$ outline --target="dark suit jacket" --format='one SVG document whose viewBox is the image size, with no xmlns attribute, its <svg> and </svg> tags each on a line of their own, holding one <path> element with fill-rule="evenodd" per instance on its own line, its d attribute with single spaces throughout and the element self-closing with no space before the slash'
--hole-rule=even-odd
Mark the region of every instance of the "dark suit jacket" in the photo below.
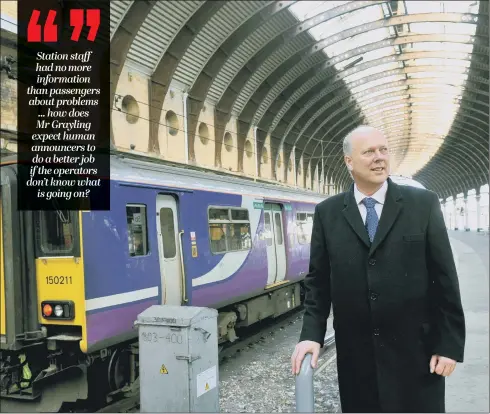
<svg viewBox="0 0 490 414">
<path fill-rule="evenodd" d="M 339 382 L 343 412 L 353 411 L 430 412 L 444 412 L 444 379 L 436 374 L 429 374 L 429 362 L 432 354 L 438 354 L 462 362 L 465 342 L 465 324 L 454 260 L 437 195 L 431 191 L 395 184 L 389 178 L 386 199 L 373 243 L 370 242 L 355 200 L 352 187 L 348 192 L 330 197 L 316 206 L 312 234 L 309 272 L 305 279 L 305 313 L 300 340 L 313 340 L 322 345 L 331 306 L 334 314 Z"/>
</svg>

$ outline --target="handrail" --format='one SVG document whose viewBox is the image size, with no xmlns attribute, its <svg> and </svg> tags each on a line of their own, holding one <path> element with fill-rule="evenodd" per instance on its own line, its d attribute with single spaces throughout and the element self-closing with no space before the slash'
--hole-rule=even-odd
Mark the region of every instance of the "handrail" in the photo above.
<svg viewBox="0 0 490 414">
<path fill-rule="evenodd" d="M 182 302 L 187 304 L 188 300 L 186 297 L 186 284 L 185 269 L 183 256 L 183 252 L 182 235 L 184 234 L 184 230 L 179 231 L 179 236 L 180 256 L 181 271 L 182 281 Z"/>
<path fill-rule="evenodd" d="M 300 371 L 296 378 L 296 412 L 310 413 L 314 413 L 314 400 L 313 377 L 313 369 L 311 366 L 312 353 L 307 353 L 302 362 Z"/>
</svg>

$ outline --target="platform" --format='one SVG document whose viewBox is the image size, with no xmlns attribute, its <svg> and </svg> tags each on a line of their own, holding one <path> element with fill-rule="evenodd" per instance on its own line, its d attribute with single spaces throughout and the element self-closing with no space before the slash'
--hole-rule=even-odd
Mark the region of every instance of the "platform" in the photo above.
<svg viewBox="0 0 490 414">
<path fill-rule="evenodd" d="M 458 269 L 463 304 L 465 312 L 467 331 L 465 358 L 464 364 L 459 364 L 453 374 L 447 381 L 446 396 L 446 412 L 489 412 L 489 256 L 489 234 L 473 232 L 449 231 L 451 241 Z"/>
<path fill-rule="evenodd" d="M 462 297 L 467 323 L 467 336 L 465 362 L 458 365 L 452 376 L 447 379 L 446 398 L 446 412 L 489 412 L 489 293 L 489 234 L 472 232 L 448 231 L 458 270 Z M 301 326 L 300 318 L 269 340 L 252 348 L 222 366 L 220 370 L 220 412 L 295 412 L 294 379 L 290 373 L 290 356 L 298 339 Z M 338 393 L 335 346 L 322 356 L 315 374 L 315 412 L 340 412 Z M 331 322 L 327 329 L 331 333 Z"/>
</svg>

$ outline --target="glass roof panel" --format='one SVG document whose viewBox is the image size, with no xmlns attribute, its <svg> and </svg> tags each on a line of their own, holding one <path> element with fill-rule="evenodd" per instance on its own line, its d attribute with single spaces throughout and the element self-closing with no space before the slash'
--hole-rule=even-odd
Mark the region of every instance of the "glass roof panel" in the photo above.
<svg viewBox="0 0 490 414">
<path fill-rule="evenodd" d="M 349 60 L 343 61 L 335 65 L 335 68 L 340 71 L 346 66 L 350 63 L 362 57 L 362 63 L 366 63 L 373 60 L 378 59 L 389 56 L 395 54 L 395 48 L 392 46 L 389 47 L 387 47 L 368 52 L 362 55 L 358 55 L 354 56 Z"/>
<path fill-rule="evenodd" d="M 413 34 L 435 34 L 433 33 L 441 34 L 445 33 L 450 34 L 455 34 L 474 35 L 476 30 L 476 25 L 473 23 L 461 22 L 459 23 L 445 22 L 410 23 L 410 32 Z"/>
<path fill-rule="evenodd" d="M 406 13 L 410 14 L 423 13 L 434 13 L 443 12 L 442 7 L 440 3 L 435 1 L 426 2 L 422 2 L 413 0 L 412 1 L 408 0 L 403 2 L 406 9 Z"/>
<path fill-rule="evenodd" d="M 305 20 L 316 15 L 327 11 L 334 8 L 351 2 L 349 1 L 319 1 L 315 0 L 313 1 L 299 1 L 289 7 L 289 11 L 291 12 L 301 21 Z"/>
<path fill-rule="evenodd" d="M 473 45 L 471 44 L 458 43 L 446 42 L 415 42 L 417 43 L 406 44 L 405 51 L 406 52 L 431 51 L 446 51 L 455 52 L 470 53 L 473 49 Z M 468 41 L 470 38 L 468 35 Z"/>
<path fill-rule="evenodd" d="M 456 84 L 462 84 L 468 79 L 468 74 L 464 73 L 440 72 L 420 72 L 416 73 L 412 73 L 408 74 L 409 78 L 419 79 L 428 78 L 433 78 L 438 79 L 442 82 L 455 85 Z"/>
<path fill-rule="evenodd" d="M 391 102 L 398 102 L 402 99 L 406 99 L 408 98 L 408 94 L 400 94 L 400 95 L 392 97 L 387 97 L 382 99 L 376 100 L 375 101 L 371 103 L 367 103 L 363 106 L 365 110 L 371 108 Z"/>
<path fill-rule="evenodd" d="M 385 27 L 352 36 L 326 47 L 322 50 L 331 60 L 335 69 L 343 74 L 343 79 L 366 121 L 383 129 L 391 140 L 401 141 L 401 147 L 408 148 L 408 152 L 400 152 L 395 161 L 396 173 L 413 175 L 429 161 L 437 151 L 451 127 L 460 105 L 460 100 L 467 80 L 473 48 L 473 40 L 470 36 L 475 34 L 477 22 L 476 16 L 468 16 L 467 13 L 477 14 L 479 10 L 479 1 L 429 1 L 410 0 L 396 2 L 396 16 L 431 13 L 465 13 L 458 22 L 438 22 L 437 16 L 430 22 L 417 22 Z M 392 18 L 393 7 L 386 4 L 376 4 L 335 18 L 312 29 L 310 33 L 315 39 L 320 40 L 366 23 Z M 317 1 L 302 1 L 290 8 L 300 21 L 347 2 Z M 400 37 L 413 42 L 394 46 L 387 45 L 371 51 L 359 50 L 357 56 L 351 51 L 384 40 Z M 433 43 L 428 37 L 410 37 L 424 34 L 439 35 Z M 408 82 L 384 89 L 384 85 L 405 80 Z M 375 66 L 359 70 L 359 66 L 376 64 Z M 372 93 L 366 94 L 367 89 L 375 89 Z M 379 64 L 378 59 L 383 59 L 385 63 Z M 396 61 L 385 62 L 390 57 Z M 421 142 L 424 147 L 420 154 Z"/>
<path fill-rule="evenodd" d="M 406 78 L 404 74 L 400 74 L 398 75 L 394 75 L 383 77 L 383 78 L 372 81 L 368 81 L 356 87 L 351 88 L 351 93 L 356 94 L 362 91 L 367 89 L 372 88 L 389 83 L 401 80 Z"/>
<path fill-rule="evenodd" d="M 329 57 L 334 57 L 347 51 L 386 39 L 390 36 L 389 30 L 386 28 L 380 28 L 368 32 L 352 36 L 348 38 L 335 43 L 324 48 L 324 50 Z"/>
<path fill-rule="evenodd" d="M 425 79 L 409 79 L 409 87 L 412 89 L 420 89 L 424 88 L 428 90 L 434 89 L 438 89 L 442 91 L 449 89 L 458 92 L 462 91 L 460 85 L 456 85 L 445 83 L 436 79 L 427 78 Z"/>
<path fill-rule="evenodd" d="M 379 109 L 377 106 L 372 109 L 369 110 L 365 109 L 364 111 L 364 115 L 367 116 L 378 116 L 376 115 L 381 114 L 384 116 L 389 116 L 387 113 L 389 110 L 390 112 L 398 109 L 401 113 L 402 112 L 408 108 L 408 106 L 406 102 L 402 102 L 397 104 L 393 104 L 386 108 Z"/>
<path fill-rule="evenodd" d="M 460 92 L 460 90 L 458 87 L 449 85 L 434 85 L 430 86 L 426 84 L 424 85 L 413 85 L 409 84 L 409 90 L 412 95 L 419 93 L 429 93 L 434 94 L 438 96 L 441 94 L 449 95 L 450 94 L 454 96 L 459 96 L 456 94 Z"/>
<path fill-rule="evenodd" d="M 395 132 L 404 131 L 410 130 L 411 126 L 408 122 L 404 122 L 403 119 L 401 122 L 394 127 L 393 124 L 388 123 L 382 124 L 373 122 L 372 125 L 377 128 L 382 129 L 386 131 L 390 131 L 390 134 L 392 138 L 395 134 Z"/>
<path fill-rule="evenodd" d="M 408 66 L 440 66 L 438 67 L 449 66 L 453 67 L 456 66 L 461 66 L 463 69 L 470 66 L 470 61 L 454 59 L 450 58 L 442 59 L 444 58 L 420 58 L 418 59 L 408 60 L 404 62 Z"/>
<path fill-rule="evenodd" d="M 438 111 L 435 109 L 429 108 L 419 108 L 415 105 L 413 106 L 412 107 L 411 112 L 414 114 L 419 114 L 422 116 L 426 114 L 430 114 Z M 451 110 L 450 108 L 449 111 L 446 113 L 450 114 L 455 115 L 459 107 L 455 107 Z M 453 111 L 455 112 L 450 112 Z"/>
<path fill-rule="evenodd" d="M 444 108 L 445 112 L 446 111 L 459 108 L 460 104 L 452 101 L 447 101 L 447 99 L 441 99 L 436 101 L 437 103 L 438 109 Z M 422 100 L 418 101 L 413 101 L 412 106 L 419 106 L 423 107 L 429 105 L 429 106 L 433 106 L 434 105 L 434 101 L 425 101 L 425 98 L 422 102 Z"/>
<path fill-rule="evenodd" d="M 359 101 L 363 100 L 370 99 L 383 95 L 385 95 L 389 93 L 398 92 L 403 90 L 407 90 L 407 85 L 399 85 L 401 86 L 397 86 L 385 89 L 379 90 L 377 90 L 368 94 L 361 92 L 360 93 L 356 95 L 356 100 Z"/>
<path fill-rule="evenodd" d="M 378 65 L 373 67 L 359 71 L 345 77 L 344 78 L 344 82 L 349 83 L 357 80 L 363 78 L 371 76 L 375 74 L 383 72 L 388 71 L 402 67 L 402 62 L 392 62 Z"/>
<path fill-rule="evenodd" d="M 384 16 L 381 5 L 377 4 L 346 13 L 322 23 L 309 31 L 315 37 L 325 38 L 360 25 L 376 21 L 382 19 Z"/>
<path fill-rule="evenodd" d="M 432 91 L 429 90 L 425 92 L 421 91 L 411 91 L 410 93 L 412 97 L 417 98 L 428 98 L 428 100 L 432 99 L 433 98 L 440 98 L 441 96 L 440 94 L 432 92 Z M 454 95 L 451 95 L 455 97 L 452 99 L 456 100 L 458 97 Z"/>
</svg>

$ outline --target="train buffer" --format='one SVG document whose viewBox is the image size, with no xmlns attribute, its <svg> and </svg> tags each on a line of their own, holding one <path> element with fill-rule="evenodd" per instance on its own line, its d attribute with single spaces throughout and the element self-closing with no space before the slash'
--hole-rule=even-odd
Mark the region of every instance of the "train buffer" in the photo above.
<svg viewBox="0 0 490 414">
<path fill-rule="evenodd" d="M 219 385 L 217 319 L 218 312 L 214 309 L 209 308 L 185 306 L 164 306 L 154 305 L 138 315 L 137 321 L 140 349 L 140 412 L 214 412 L 219 412 Z"/>
</svg>

